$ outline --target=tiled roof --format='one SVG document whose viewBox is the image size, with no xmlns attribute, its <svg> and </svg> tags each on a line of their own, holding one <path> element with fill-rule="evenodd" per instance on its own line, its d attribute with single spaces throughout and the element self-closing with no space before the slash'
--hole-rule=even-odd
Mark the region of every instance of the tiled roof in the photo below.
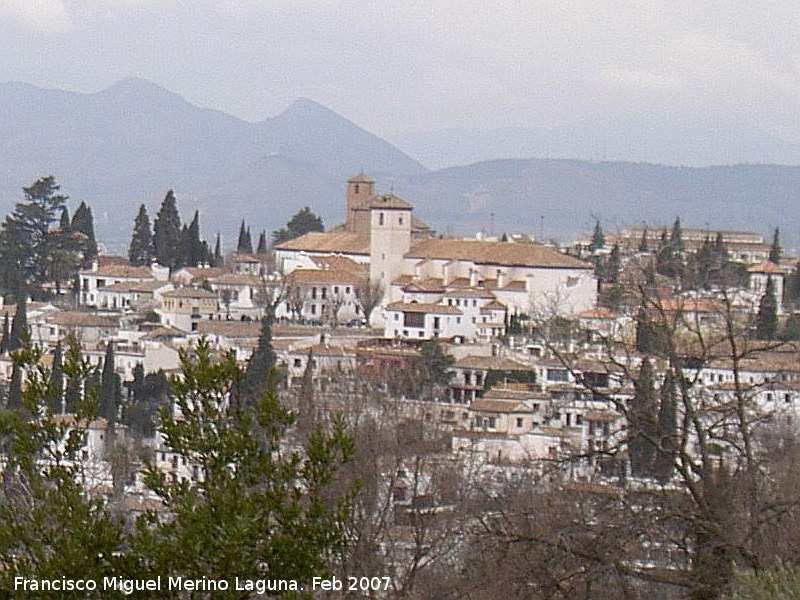
<svg viewBox="0 0 800 600">
<path fill-rule="evenodd" d="M 350 284 L 357 285 L 363 283 L 365 280 L 352 273 L 347 271 L 320 269 L 296 269 L 285 278 L 290 282 L 297 284 Z"/>
<path fill-rule="evenodd" d="M 187 287 L 182 287 L 166 292 L 163 296 L 166 298 L 186 298 L 209 299 L 217 299 L 217 294 L 201 288 Z"/>
<path fill-rule="evenodd" d="M 597 307 L 582 312 L 578 314 L 578 318 L 589 319 L 617 319 L 617 314 L 604 307 Z"/>
<path fill-rule="evenodd" d="M 531 267 L 585 269 L 592 269 L 591 265 L 541 245 L 454 239 L 430 239 L 414 242 L 407 256 L 422 259 L 441 259 L 473 261 L 478 264 L 507 265 Z"/>
<path fill-rule="evenodd" d="M 470 355 L 457 360 L 453 366 L 457 368 L 483 369 L 490 370 L 505 370 L 510 371 L 519 370 L 524 371 L 533 370 L 529 366 L 503 357 L 493 356 L 480 356 Z"/>
<path fill-rule="evenodd" d="M 528 413 L 533 412 L 531 408 L 522 402 L 511 400 L 488 399 L 482 398 L 474 400 L 470 403 L 470 410 L 476 411 L 500 413 Z"/>
<path fill-rule="evenodd" d="M 81 271 L 81 275 L 89 276 L 108 277 L 122 277 L 146 279 L 153 279 L 152 271 L 148 267 L 142 266 L 136 266 L 121 264 L 108 264 L 110 265 L 99 266 L 97 270 L 85 270 Z"/>
<path fill-rule="evenodd" d="M 119 327 L 119 323 L 118 319 L 108 316 L 103 316 L 85 312 L 73 311 L 65 311 L 56 313 L 46 317 L 46 322 L 66 327 L 99 327 L 114 328 Z"/>
<path fill-rule="evenodd" d="M 357 262 L 350 258 L 342 256 L 311 256 L 311 260 L 318 268 L 345 271 L 365 276 L 369 273 L 369 265 Z"/>
<path fill-rule="evenodd" d="M 261 331 L 261 323 L 256 321 L 224 320 L 199 320 L 197 323 L 197 331 L 201 334 L 212 334 L 232 338 L 258 338 Z"/>
<path fill-rule="evenodd" d="M 238 273 L 224 273 L 209 280 L 210 283 L 218 285 L 243 285 L 258 286 L 264 281 L 257 276 Z"/>
<path fill-rule="evenodd" d="M 376 209 L 399 210 L 413 210 L 413 205 L 406 201 L 392 194 L 387 194 L 385 195 L 378 195 L 370 197 L 360 206 L 364 208 Z"/>
<path fill-rule="evenodd" d="M 490 292 L 484 289 L 478 288 L 464 288 L 456 290 L 450 288 L 445 294 L 445 298 L 487 298 L 491 299 L 495 296 Z"/>
<path fill-rule="evenodd" d="M 772 261 L 766 260 L 761 263 L 757 265 L 753 266 L 748 269 L 748 272 L 752 273 L 756 273 L 771 274 L 781 275 L 785 274 L 784 270 Z"/>
<path fill-rule="evenodd" d="M 352 177 L 347 180 L 348 183 L 374 183 L 376 182 L 363 173 L 358 174 Z"/>
<path fill-rule="evenodd" d="M 453 306 L 449 306 L 445 305 L 428 303 L 418 303 L 414 302 L 410 303 L 394 302 L 386 306 L 386 310 L 413 313 L 449 314 L 455 315 L 459 315 L 463 314 L 461 310 Z"/>
<path fill-rule="evenodd" d="M 354 233 L 343 232 L 312 232 L 275 246 L 275 250 L 292 250 L 301 251 L 369 255 L 370 249 L 369 239 L 365 236 Z"/>
</svg>

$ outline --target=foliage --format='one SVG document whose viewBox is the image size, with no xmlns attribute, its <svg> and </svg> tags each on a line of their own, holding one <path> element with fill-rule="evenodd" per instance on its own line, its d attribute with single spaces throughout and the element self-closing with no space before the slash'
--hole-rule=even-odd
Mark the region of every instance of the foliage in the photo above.
<svg viewBox="0 0 800 600">
<path fill-rule="evenodd" d="M 285 227 L 273 232 L 273 243 L 278 244 L 301 236 L 310 232 L 320 232 L 324 231 L 324 226 L 321 217 L 313 213 L 307 205 L 295 214 L 287 223 Z"/>
<path fill-rule="evenodd" d="M 0 412 L 0 435 L 7 458 L 0 489 L 0 589 L 13 589 L 14 577 L 59 580 L 64 576 L 100 580 L 105 576 L 125 575 L 133 566 L 120 555 L 123 546 L 121 525 L 106 510 L 102 501 L 94 499 L 81 484 L 84 479 L 82 462 L 73 460 L 85 444 L 86 430 L 73 424 L 87 422 L 94 417 L 93 398 L 85 396 L 79 404 L 74 421 L 65 421 L 55 416 L 47 400 L 55 393 L 51 373 L 41 365 L 41 353 L 27 346 L 14 354 L 15 363 L 27 371 L 27 383 L 22 400 L 25 410 Z M 77 340 L 69 340 L 64 373 L 74 380 L 85 381 L 93 368 L 81 360 Z M 37 592 L 27 596 L 18 592 L 14 597 L 61 598 L 64 592 Z M 24 415 L 41 415 L 33 420 Z"/>
<path fill-rule="evenodd" d="M 755 334 L 757 339 L 764 340 L 771 340 L 776 338 L 778 323 L 777 311 L 778 307 L 777 302 L 774 283 L 770 276 L 767 282 L 764 294 L 760 300 L 756 321 L 756 325 Z"/>
<path fill-rule="evenodd" d="M 266 254 L 268 251 L 268 247 L 267 242 L 266 233 L 263 229 L 259 234 L 258 245 L 256 251 L 257 254 Z"/>
<path fill-rule="evenodd" d="M 202 339 L 191 353 L 182 351 L 183 376 L 172 381 L 179 419 L 167 410 L 162 411 L 162 430 L 167 446 L 198 469 L 195 482 L 171 481 L 152 464 L 147 467 L 147 481 L 173 517 L 166 520 L 151 512 L 139 521 L 131 551 L 154 573 L 195 578 L 295 579 L 304 582 L 327 573 L 328 559 L 344 545 L 344 526 L 352 501 L 352 489 L 340 494 L 329 494 L 341 466 L 348 461 L 354 449 L 341 421 L 334 421 L 329 432 L 317 427 L 303 450 L 290 450 L 282 442 L 294 419 L 290 411 L 282 407 L 274 391 L 268 391 L 249 406 L 237 401 L 243 375 L 232 352 L 214 362 L 209 345 Z M 241 593 L 230 589 L 213 597 L 241 597 Z"/>
<path fill-rule="evenodd" d="M 74 214 L 69 228 L 71 232 L 81 234 L 80 246 L 82 253 L 82 266 L 89 267 L 98 254 L 98 248 L 95 236 L 93 215 L 90 207 L 82 200 Z"/>
<path fill-rule="evenodd" d="M 178 242 L 181 230 L 181 223 L 173 190 L 168 190 L 155 219 L 154 225 L 153 242 L 155 259 L 161 265 L 173 269 L 177 266 L 179 261 L 178 250 Z"/>
<path fill-rule="evenodd" d="M 774 568 L 757 571 L 743 571 L 737 574 L 738 583 L 736 592 L 724 598 L 728 600 L 800 600 L 800 573 L 779 563 Z"/>
<path fill-rule="evenodd" d="M 654 442 L 656 435 L 657 406 L 652 363 L 646 357 L 642 363 L 635 386 L 635 393 L 631 402 L 629 412 L 629 424 L 630 430 L 628 444 L 631 471 L 634 476 L 652 476 L 654 472 L 654 464 L 656 457 L 656 446 Z"/>
<path fill-rule="evenodd" d="M 128 258 L 133 265 L 142 266 L 149 266 L 154 258 L 153 238 L 149 216 L 145 205 L 141 204 L 135 220 L 131 239 L 128 251 Z"/>
<path fill-rule="evenodd" d="M 78 254 L 69 242 L 69 233 L 52 227 L 58 222 L 66 203 L 67 197 L 59 193 L 60 187 L 51 175 L 39 179 L 30 186 L 23 188 L 25 201 L 17 203 L 13 212 L 7 216 L 0 230 L 0 261 L 4 267 L 0 272 L 0 283 L 5 293 L 18 297 L 23 287 L 30 286 L 33 292 L 37 292 L 55 268 L 63 279 L 63 266 L 74 266 L 75 261 L 70 260 Z"/>
<path fill-rule="evenodd" d="M 249 227 L 246 227 L 246 222 L 242 220 L 238 237 L 236 254 L 251 254 L 253 251 L 252 239 Z"/>
<path fill-rule="evenodd" d="M 253 401 L 262 395 L 267 390 L 270 375 L 277 362 L 277 357 L 272 345 L 272 328 L 273 320 L 272 311 L 268 310 L 263 318 L 258 343 L 248 363 L 245 373 L 242 391 L 243 398 L 247 401 Z"/>
<path fill-rule="evenodd" d="M 781 260 L 783 253 L 780 240 L 780 232 L 779 228 L 775 228 L 769 254 L 769 260 L 775 264 L 779 264 Z"/>
<path fill-rule="evenodd" d="M 590 252 L 596 252 L 601 249 L 605 246 L 605 237 L 604 232 L 600 223 L 599 219 L 596 221 L 589 248 Z"/>
</svg>

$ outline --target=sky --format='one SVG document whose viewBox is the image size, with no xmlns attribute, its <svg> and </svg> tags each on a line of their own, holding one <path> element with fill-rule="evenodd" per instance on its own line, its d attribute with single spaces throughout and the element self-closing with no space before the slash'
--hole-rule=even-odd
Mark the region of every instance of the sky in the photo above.
<svg viewBox="0 0 800 600">
<path fill-rule="evenodd" d="M 412 131 L 517 127 L 552 127 L 612 115 L 694 115 L 747 124 L 788 141 L 800 142 L 800 3 L 782 1 L 700 0 L 604 0 L 600 2 L 564 0 L 449 0 L 427 1 L 257 0 L 0 0 L 0 79 L 81 92 L 97 92 L 128 76 L 143 77 L 183 96 L 193 104 L 222 111 L 253 122 L 277 115 L 299 97 L 311 98 L 381 137 Z"/>
</svg>

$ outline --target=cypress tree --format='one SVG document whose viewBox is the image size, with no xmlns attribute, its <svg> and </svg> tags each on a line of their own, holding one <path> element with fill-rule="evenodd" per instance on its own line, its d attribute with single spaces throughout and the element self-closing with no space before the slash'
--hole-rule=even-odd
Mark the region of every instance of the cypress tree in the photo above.
<svg viewBox="0 0 800 600">
<path fill-rule="evenodd" d="M 155 258 L 161 265 L 173 269 L 177 266 L 178 254 L 178 243 L 181 230 L 181 223 L 173 190 L 168 190 L 154 223 L 153 239 Z"/>
<path fill-rule="evenodd" d="M 7 401 L 7 407 L 12 410 L 21 410 L 23 406 L 22 401 L 22 369 L 19 364 L 15 361 L 12 368 L 12 372 Z"/>
<path fill-rule="evenodd" d="M 756 338 L 762 340 L 771 340 L 775 338 L 777 333 L 778 320 L 777 311 L 778 307 L 775 292 L 775 287 L 771 276 L 767 281 L 765 292 L 760 300 L 756 323 Z"/>
<path fill-rule="evenodd" d="M 675 391 L 675 385 L 672 370 L 668 368 L 660 393 L 660 400 L 658 416 L 658 434 L 660 442 L 660 447 L 655 458 L 655 475 L 662 484 L 669 482 L 675 470 L 674 459 L 674 454 L 677 447 L 677 401 Z"/>
<path fill-rule="evenodd" d="M 593 252 L 597 251 L 605 246 L 605 238 L 603 230 L 601 225 L 599 219 L 596 221 L 589 249 Z"/>
<path fill-rule="evenodd" d="M 771 245 L 769 255 L 769 260 L 778 265 L 782 257 L 782 249 L 780 241 L 780 232 L 778 227 L 774 231 L 772 244 Z"/>
<path fill-rule="evenodd" d="M 642 362 L 637 380 L 635 384 L 635 393 L 629 408 L 630 436 L 628 446 L 632 475 L 637 476 L 652 476 L 656 449 L 652 440 L 656 439 L 656 431 L 657 405 L 655 397 L 653 369 L 649 359 L 645 358 Z"/>
<path fill-rule="evenodd" d="M 94 228 L 93 215 L 90 207 L 82 200 L 73 217 L 71 223 L 70 229 L 75 232 L 79 232 L 85 236 L 82 246 L 83 256 L 83 264 L 86 265 L 90 264 L 98 254 L 98 248 Z"/>
<path fill-rule="evenodd" d="M 245 221 L 242 219 L 237 245 L 237 254 L 252 254 L 252 239 L 250 233 L 249 227 L 246 227 Z"/>
<path fill-rule="evenodd" d="M 149 266 L 154 258 L 153 237 L 150 221 L 145 205 L 141 204 L 137 215 L 134 222 L 134 226 L 128 252 L 128 257 L 131 263 L 138 266 Z"/>
<path fill-rule="evenodd" d="M 269 310 L 262 320 L 262 325 L 258 343 L 248 363 L 245 373 L 243 385 L 243 396 L 245 401 L 252 402 L 261 396 L 268 388 L 270 377 L 270 373 L 278 360 L 272 345 L 272 335 L 271 330 L 273 317 Z"/>
<path fill-rule="evenodd" d="M 9 351 L 10 333 L 10 326 L 8 313 L 6 312 L 3 319 L 2 340 L 0 340 L 0 354 L 3 354 Z"/>
<path fill-rule="evenodd" d="M 214 253 L 213 258 L 213 266 L 218 267 L 222 266 L 221 239 L 219 232 L 218 231 L 216 238 Z"/>
<path fill-rule="evenodd" d="M 265 230 L 262 230 L 259 236 L 258 244 L 256 252 L 259 254 L 267 254 L 268 250 L 266 238 L 266 234 Z"/>
<path fill-rule="evenodd" d="M 7 347 L 9 352 L 15 351 L 23 346 L 23 339 L 28 336 L 27 325 L 27 305 L 24 293 L 17 302 L 16 311 L 11 326 Z"/>
<path fill-rule="evenodd" d="M 106 352 L 100 383 L 100 387 L 99 410 L 100 416 L 106 419 L 110 430 L 113 430 L 113 425 L 116 419 L 119 401 L 119 377 L 116 373 L 114 367 L 115 358 L 114 351 L 114 343 L 109 341 Z"/>
<path fill-rule="evenodd" d="M 50 391 L 48 403 L 54 415 L 62 413 L 62 400 L 64 389 L 64 381 L 62 347 L 60 341 L 56 345 L 53 357 L 53 364 L 50 376 Z"/>
<path fill-rule="evenodd" d="M 685 248 L 684 243 L 682 237 L 682 228 L 681 223 L 679 215 L 675 220 L 673 224 L 672 230 L 670 236 L 670 243 L 672 246 L 674 251 L 678 253 L 683 252 Z"/>
<path fill-rule="evenodd" d="M 68 207 L 64 206 L 61 213 L 59 226 L 62 232 L 65 233 L 69 231 L 70 227 L 70 221 Z"/>
<path fill-rule="evenodd" d="M 649 245 L 648 236 L 649 234 L 647 225 L 645 225 L 639 244 L 638 249 L 639 252 L 649 252 Z"/>
</svg>

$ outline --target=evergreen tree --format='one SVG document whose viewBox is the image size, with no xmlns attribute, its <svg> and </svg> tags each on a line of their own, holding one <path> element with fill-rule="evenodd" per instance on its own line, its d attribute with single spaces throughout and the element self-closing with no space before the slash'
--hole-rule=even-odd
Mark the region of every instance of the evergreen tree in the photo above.
<svg viewBox="0 0 800 600">
<path fill-rule="evenodd" d="M 15 360 L 12 367 L 12 372 L 7 401 L 8 409 L 17 411 L 21 410 L 23 406 L 22 399 L 22 369 L 18 363 Z"/>
<path fill-rule="evenodd" d="M 94 228 L 93 214 L 90 207 L 82 200 L 72 219 L 70 230 L 80 233 L 84 236 L 81 244 L 83 255 L 83 266 L 89 266 L 98 254 L 98 248 Z"/>
<path fill-rule="evenodd" d="M 242 219 L 237 245 L 237 254 L 252 254 L 253 251 L 252 240 L 250 233 L 249 227 L 246 227 L 245 221 Z"/>
<path fill-rule="evenodd" d="M 11 329 L 9 334 L 8 351 L 12 352 L 19 349 L 23 346 L 25 340 L 28 336 L 27 313 L 27 302 L 24 294 L 19 300 L 16 306 L 16 311 L 11 324 Z"/>
<path fill-rule="evenodd" d="M 324 231 L 324 226 L 321 217 L 313 213 L 307 205 L 295 214 L 287 223 L 285 227 L 273 232 L 273 243 L 278 244 L 301 236 L 307 233 Z"/>
<path fill-rule="evenodd" d="M 151 230 L 150 220 L 145 205 L 141 204 L 137 215 L 134 222 L 134 226 L 128 252 L 128 258 L 133 265 L 142 266 L 149 266 L 152 262 L 154 257 L 153 238 Z"/>
<path fill-rule="evenodd" d="M 53 225 L 59 218 L 67 197 L 59 193 L 60 188 L 51 175 L 38 180 L 28 187 L 23 188 L 25 201 L 16 204 L 14 211 L 6 217 L 0 230 L 0 264 L 4 265 L 0 272 L 0 283 L 6 292 L 10 292 L 16 298 L 20 293 L 23 286 L 31 285 L 35 288 L 47 280 L 49 267 L 52 263 L 52 254 L 57 248 L 54 239 Z"/>
<path fill-rule="evenodd" d="M 248 402 L 252 402 L 267 391 L 270 381 L 270 374 L 277 362 L 277 357 L 272 344 L 272 327 L 273 317 L 271 311 L 267 311 L 262 320 L 262 325 L 257 346 L 248 362 L 243 383 L 243 398 Z"/>
<path fill-rule="evenodd" d="M 654 467 L 655 475 L 662 484 L 666 484 L 672 477 L 675 471 L 674 454 L 677 447 L 677 403 L 674 380 L 672 370 L 668 369 L 660 392 L 660 399 L 658 417 L 658 434 L 660 446 L 656 455 Z"/>
<path fill-rule="evenodd" d="M 675 253 L 682 253 L 685 249 L 684 243 L 682 235 L 682 228 L 681 224 L 680 217 L 676 217 L 672 229 L 670 236 L 670 243 Z"/>
<path fill-rule="evenodd" d="M 119 377 L 116 373 L 114 367 L 115 359 L 114 346 L 114 342 L 109 342 L 107 346 L 100 383 L 100 394 L 98 411 L 101 417 L 107 420 L 109 429 L 113 431 L 113 426 L 116 421 L 120 397 L 119 388 Z"/>
<path fill-rule="evenodd" d="M 782 249 L 780 241 L 780 232 L 778 227 L 774 231 L 772 244 L 771 245 L 769 255 L 769 260 L 775 264 L 779 264 L 781 260 L 782 256 Z"/>
<path fill-rule="evenodd" d="M 595 225 L 590 244 L 589 249 L 591 252 L 595 252 L 601 249 L 605 246 L 605 236 L 601 225 L 599 219 L 597 219 Z"/>
<path fill-rule="evenodd" d="M 62 411 L 62 400 L 64 389 L 64 376 L 62 363 L 63 361 L 61 341 L 56 344 L 53 356 L 53 364 L 50 375 L 50 387 L 48 391 L 47 402 L 53 414 L 60 414 Z"/>
<path fill-rule="evenodd" d="M 8 312 L 6 312 L 3 320 L 2 339 L 0 342 L 0 354 L 3 354 L 9 351 L 10 335 L 10 328 L 9 317 Z"/>
<path fill-rule="evenodd" d="M 268 251 L 266 236 L 266 231 L 262 230 L 259 235 L 258 245 L 256 250 L 257 254 L 266 254 Z"/>
<path fill-rule="evenodd" d="M 213 266 L 217 267 L 221 267 L 223 265 L 223 261 L 221 249 L 221 238 L 219 233 L 217 233 L 214 252 L 213 259 Z"/>
<path fill-rule="evenodd" d="M 775 339 L 777 333 L 778 319 L 777 311 L 778 309 L 774 283 L 771 277 L 767 281 L 766 289 L 759 303 L 759 307 L 756 320 L 756 338 L 762 340 L 770 340 Z"/>
<path fill-rule="evenodd" d="M 613 284 L 619 284 L 619 277 L 622 266 L 620 248 L 618 243 L 615 243 L 609 255 L 607 267 L 607 280 Z"/>
<path fill-rule="evenodd" d="M 630 436 L 628 446 L 632 475 L 637 476 L 652 476 L 656 449 L 654 442 L 656 436 L 657 405 L 655 396 L 653 367 L 649 359 L 645 358 L 642 362 L 639 374 L 635 386 L 635 392 L 629 408 Z"/>
<path fill-rule="evenodd" d="M 62 232 L 68 232 L 70 228 L 70 221 L 68 208 L 65 205 L 62 209 L 60 219 L 59 227 Z"/>
<path fill-rule="evenodd" d="M 181 224 L 174 192 L 170 189 L 166 195 L 157 214 L 154 224 L 153 242 L 155 258 L 160 265 L 175 269 L 178 259 L 178 244 L 181 231 Z"/>
<path fill-rule="evenodd" d="M 649 252 L 649 242 L 648 238 L 649 234 L 648 227 L 645 225 L 640 242 L 639 241 L 638 252 Z"/>
</svg>

